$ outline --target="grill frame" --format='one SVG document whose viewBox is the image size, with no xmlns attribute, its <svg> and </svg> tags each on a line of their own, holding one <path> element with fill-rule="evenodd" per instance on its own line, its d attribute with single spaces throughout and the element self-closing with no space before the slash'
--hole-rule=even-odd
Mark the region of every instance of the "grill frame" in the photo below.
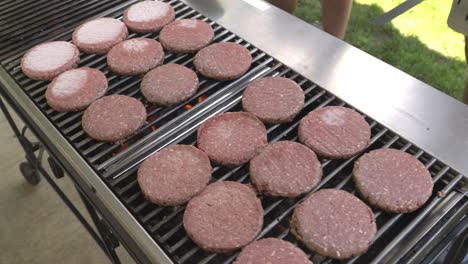
<svg viewBox="0 0 468 264">
<path fill-rule="evenodd" d="M 45 146 L 54 154 L 70 174 L 75 181 L 85 190 L 87 196 L 91 198 L 99 209 L 116 231 L 119 237 L 141 262 L 150 262 L 153 260 L 159 260 L 168 261 L 163 251 L 154 253 L 154 248 L 159 248 L 139 225 L 139 221 L 132 215 L 128 212 L 126 207 L 100 177 L 102 173 L 96 173 L 63 138 L 58 130 L 40 113 L 38 109 L 21 90 L 17 83 L 12 80 L 4 70 L 0 68 L 0 78 L 5 88 L 2 92 L 8 100 L 27 122 L 33 127 L 39 138 L 45 142 Z M 208 101 L 202 106 L 196 107 L 193 113 L 198 113 L 203 114 L 205 119 L 211 114 L 225 110 L 234 104 L 231 97 L 224 98 L 224 101 L 218 101 L 214 99 L 223 99 L 224 93 L 221 92 Z M 181 130 L 184 129 L 184 135 L 190 133 L 202 122 L 203 118 L 187 120 L 188 122 L 177 128 Z M 108 177 L 118 178 L 122 174 L 127 172 L 116 169 L 121 174 L 108 173 Z M 159 145 L 155 144 L 150 147 L 150 152 L 154 152 Z M 159 144 L 173 143 L 175 138 L 172 138 L 170 142 L 161 140 Z M 455 175 L 455 182 L 462 180 L 463 176 L 459 175 Z M 232 104 L 222 105 L 221 102 L 228 102 Z M 175 134 L 166 134 L 169 139 Z M 244 89 L 241 84 L 237 89 Z M 175 140 L 182 139 L 178 136 Z M 191 130 L 185 129 L 191 127 Z"/>
</svg>

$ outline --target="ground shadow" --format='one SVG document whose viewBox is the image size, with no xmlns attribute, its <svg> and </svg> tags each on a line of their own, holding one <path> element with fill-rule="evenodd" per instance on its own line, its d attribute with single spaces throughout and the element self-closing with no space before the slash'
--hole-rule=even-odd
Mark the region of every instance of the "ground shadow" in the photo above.
<svg viewBox="0 0 468 264">
<path fill-rule="evenodd" d="M 377 26 L 373 24 L 374 19 L 385 13 L 383 9 L 377 5 L 365 5 L 354 2 L 353 8 L 347 34 L 345 40 L 354 46 L 372 55 L 428 84 L 453 97 L 460 100 L 465 86 L 464 79 L 465 62 L 452 58 L 433 50 L 428 47 L 416 37 L 412 36 L 404 36 L 390 22 L 382 26 Z M 320 20 L 320 4 L 319 0 L 299 0 L 296 15 L 302 19 L 310 23 L 315 24 Z M 460 35 L 460 41 L 464 40 Z"/>
</svg>

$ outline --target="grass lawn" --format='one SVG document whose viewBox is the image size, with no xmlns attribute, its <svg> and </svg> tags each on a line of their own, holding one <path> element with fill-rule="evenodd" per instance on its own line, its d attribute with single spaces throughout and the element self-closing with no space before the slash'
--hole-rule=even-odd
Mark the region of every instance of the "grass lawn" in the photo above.
<svg viewBox="0 0 468 264">
<path fill-rule="evenodd" d="M 345 40 L 349 43 L 390 64 L 455 98 L 461 99 L 463 94 L 465 62 L 464 57 L 464 40 L 462 35 L 451 30 L 446 24 L 452 1 L 444 0 L 427 0 L 383 26 L 374 26 L 373 20 L 405 0 L 354 0 L 353 8 Z M 298 5 L 297 16 L 308 22 L 314 22 L 320 20 L 320 0 L 299 0 Z"/>
</svg>

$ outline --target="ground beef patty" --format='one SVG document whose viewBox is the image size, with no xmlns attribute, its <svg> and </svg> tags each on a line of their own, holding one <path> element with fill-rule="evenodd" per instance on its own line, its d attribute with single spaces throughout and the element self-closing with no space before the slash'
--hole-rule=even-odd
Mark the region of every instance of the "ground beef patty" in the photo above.
<svg viewBox="0 0 468 264">
<path fill-rule="evenodd" d="M 79 51 L 77 47 L 69 42 L 61 41 L 54 41 L 40 44 L 28 50 L 21 60 L 21 69 L 25 75 L 34 80 L 51 80 L 61 73 L 70 69 L 77 67 L 80 59 L 79 56 Z"/>
<path fill-rule="evenodd" d="M 252 59 L 250 52 L 246 48 L 239 44 L 230 42 L 221 42 L 219 43 L 212 44 L 200 50 L 196 55 L 194 59 L 194 64 L 198 72 L 199 72 L 206 77 L 218 80 L 230 80 L 235 79 L 243 75 L 251 67 Z"/>
<path fill-rule="evenodd" d="M 206 153 L 207 153 L 211 160 L 219 164 L 229 166 L 236 166 L 247 162 L 255 156 L 261 148 L 267 145 L 267 136 L 265 126 L 252 114 L 244 112 L 227 112 L 211 118 L 200 126 L 197 133 L 197 137 L 198 147 Z"/>
<path fill-rule="evenodd" d="M 298 134 L 300 141 L 315 151 L 320 156 L 334 159 L 341 158 L 349 158 L 363 151 L 369 145 L 371 132 L 369 125 L 363 117 L 358 113 L 349 108 L 337 106 L 330 106 L 314 110 L 301 120 L 299 127 Z"/>
<path fill-rule="evenodd" d="M 292 244 L 290 242 L 275 238 L 266 238 L 254 242 L 245 247 L 234 262 L 234 264 L 263 264 L 267 263 L 272 264 L 312 264 L 312 262 L 308 259 L 306 254 L 300 249 Z"/>
<path fill-rule="evenodd" d="M 199 81 L 195 72 L 184 66 L 172 63 L 170 64 L 163 65 L 152 70 L 145 75 L 141 83 L 141 92 L 148 101 L 163 106 L 168 106 L 178 104 L 190 98 L 197 90 Z"/>
<path fill-rule="evenodd" d="M 175 12 L 173 8 L 168 4 L 160 1 L 144 1 L 132 5 L 124 12 L 123 21 L 132 31 L 140 33 L 144 33 L 155 32 L 161 30 L 161 28 L 175 19 Z"/>
<path fill-rule="evenodd" d="M 107 63 L 112 72 L 121 75 L 138 75 L 143 74 L 163 63 L 164 56 L 164 52 L 160 43 L 152 39 L 144 38 L 135 38 L 126 40 L 114 46 L 109 52 L 107 56 Z"/>
<path fill-rule="evenodd" d="M 281 77 L 267 77 L 253 81 L 243 93 L 242 104 L 244 110 L 257 116 L 262 122 L 273 124 L 290 122 L 302 109 L 304 105 L 304 93 L 301 87 L 293 81 L 287 78 Z"/>
<path fill-rule="evenodd" d="M 370 152 L 364 155 L 356 161 L 354 166 L 353 175 L 356 187 L 360 194 L 372 204 L 390 212 L 399 213 L 406 213 L 414 211 L 422 206 L 430 198 L 433 188 L 433 184 L 430 172 L 425 167 L 418 159 L 411 155 L 402 151 L 394 149 L 379 149 Z"/>
<path fill-rule="evenodd" d="M 91 138 L 102 141 L 108 141 L 115 142 L 127 138 L 136 132 L 145 122 L 147 116 L 145 108 L 143 104 L 134 98 L 123 95 L 109 95 L 101 98 L 93 102 L 85 111 L 82 118 L 82 125 L 84 130 Z"/>
<path fill-rule="evenodd" d="M 73 34 L 73 43 L 78 46 L 79 49 L 85 53 L 102 55 L 107 53 L 113 46 L 126 39 L 128 35 L 128 31 L 124 23 L 119 20 L 112 18 L 99 18 L 87 22 L 78 27 Z"/>
<path fill-rule="evenodd" d="M 301 194 L 308 192 L 319 183 L 322 175 L 321 165 L 313 151 L 302 144 L 290 141 L 279 141 L 265 147 L 260 154 L 253 158 L 250 162 L 250 178 L 260 192 L 268 195 L 277 196 L 295 197 Z"/>
<path fill-rule="evenodd" d="M 208 183 L 211 177 L 211 167 L 209 158 L 205 153 L 190 145 L 173 145 L 163 149 L 146 159 L 142 164 L 138 170 L 138 182 L 140 187 L 148 200 L 156 204 L 163 205 L 179 205 L 184 203 L 202 191 Z"/>
<path fill-rule="evenodd" d="M 351 194 L 342 190 L 330 189 L 323 189 L 311 195 L 295 209 L 290 224 L 292 233 L 310 249 L 321 255 L 339 259 L 345 259 L 365 253 L 374 237 L 377 229 L 374 216 L 370 208 L 363 202 Z"/>
<path fill-rule="evenodd" d="M 48 105 L 53 109 L 60 112 L 81 110 L 85 108 L 95 100 L 103 96 L 107 92 L 108 84 L 106 77 L 101 71 L 87 67 L 81 67 L 83 68 L 74 69 L 64 72 L 54 79 L 49 85 L 46 91 L 45 95 Z"/>
<path fill-rule="evenodd" d="M 169 24 L 162 29 L 159 39 L 164 48 L 173 53 L 193 53 L 208 45 L 212 40 L 214 36 L 213 30 L 209 24 L 203 21 L 195 19 L 180 19 L 182 20 L 177 20 Z"/>
<path fill-rule="evenodd" d="M 254 192 L 248 187 L 240 183 L 229 181 L 221 181 L 209 185 L 198 195 L 190 200 L 185 210 L 183 218 L 183 225 L 189 236 L 196 244 L 205 250 L 215 252 L 228 252 L 242 247 L 248 244 L 254 239 L 261 229 L 263 224 L 263 211 L 260 200 L 256 196 Z"/>
</svg>

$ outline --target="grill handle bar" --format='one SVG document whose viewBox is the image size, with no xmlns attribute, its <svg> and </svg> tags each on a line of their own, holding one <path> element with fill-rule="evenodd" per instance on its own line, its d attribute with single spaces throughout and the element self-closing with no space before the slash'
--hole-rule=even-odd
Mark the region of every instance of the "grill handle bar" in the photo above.
<svg viewBox="0 0 468 264">
<path fill-rule="evenodd" d="M 465 258 L 468 254 L 468 228 L 466 228 L 454 241 L 445 259 L 445 263 L 456 264 L 462 263 Z"/>
<path fill-rule="evenodd" d="M 417 216 L 405 229 L 400 232 L 398 236 L 381 251 L 377 257 L 373 259 L 372 264 L 376 264 L 384 262 L 382 261 L 392 249 L 407 235 L 410 230 L 414 229 L 414 227 L 424 219 L 429 213 L 429 212 L 443 199 L 439 197 L 435 197 L 422 213 Z M 457 183 L 465 177 L 461 174 L 457 175 L 441 192 L 446 193 L 454 188 Z"/>
</svg>

